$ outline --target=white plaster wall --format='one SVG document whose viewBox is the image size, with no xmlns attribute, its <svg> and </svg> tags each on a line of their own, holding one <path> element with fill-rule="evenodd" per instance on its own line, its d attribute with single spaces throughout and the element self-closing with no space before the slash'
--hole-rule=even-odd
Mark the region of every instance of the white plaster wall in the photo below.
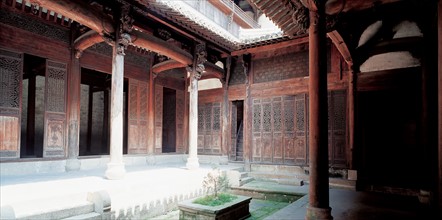
<svg viewBox="0 0 442 220">
<path fill-rule="evenodd" d="M 198 89 L 199 91 L 204 90 L 214 89 L 218 88 L 222 88 L 222 84 L 219 79 L 205 79 L 207 80 L 202 80 L 198 81 Z"/>
<path fill-rule="evenodd" d="M 370 72 L 375 71 L 395 69 L 420 66 L 420 60 L 412 56 L 410 52 L 406 51 L 401 51 L 397 52 L 392 52 L 375 55 L 366 60 L 360 67 L 360 72 Z"/>
<path fill-rule="evenodd" d="M 423 34 L 420 29 L 415 22 L 406 20 L 404 21 L 403 21 L 394 27 L 393 30 L 395 33 L 393 37 L 393 39 L 399 38 L 410 37 L 423 37 Z"/>
</svg>

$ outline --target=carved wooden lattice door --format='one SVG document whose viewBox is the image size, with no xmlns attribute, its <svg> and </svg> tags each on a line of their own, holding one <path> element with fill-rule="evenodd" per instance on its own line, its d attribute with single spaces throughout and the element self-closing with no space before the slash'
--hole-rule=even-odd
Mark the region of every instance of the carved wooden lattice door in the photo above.
<svg viewBox="0 0 442 220">
<path fill-rule="evenodd" d="M 129 86 L 129 114 L 128 149 L 128 154 L 141 154 L 147 152 L 147 126 L 148 98 L 148 83 L 140 81 L 131 79 Z"/>
<path fill-rule="evenodd" d="M 184 153 L 185 149 L 184 148 L 184 112 L 185 107 L 184 98 L 184 91 L 178 90 L 176 90 L 176 149 L 177 153 Z"/>
<path fill-rule="evenodd" d="M 0 49 L 0 159 L 5 158 L 18 158 L 20 150 L 19 151 L 20 142 L 19 144 L 20 136 L 20 120 L 21 98 L 21 83 L 23 67 L 23 54 L 8 51 Z"/>
<path fill-rule="evenodd" d="M 295 133 L 295 138 L 294 142 L 295 146 L 295 164 L 299 165 L 303 165 L 307 164 L 308 153 L 307 148 L 307 137 L 306 133 L 307 127 L 307 113 L 306 109 L 307 104 L 306 99 L 306 94 L 300 94 L 295 96 L 295 111 L 296 109 L 295 116 L 296 120 Z"/>
<path fill-rule="evenodd" d="M 198 153 L 211 154 L 221 154 L 221 103 L 207 103 L 205 104 L 200 104 L 198 107 Z"/>
<path fill-rule="evenodd" d="M 44 146 L 43 157 L 64 157 L 66 153 L 66 139 L 67 135 L 66 130 L 66 86 L 67 68 L 67 64 L 53 61 L 47 59 L 46 64 L 45 100 L 45 107 Z"/>
<path fill-rule="evenodd" d="M 305 165 L 307 161 L 306 126 L 306 102 L 305 93 L 294 96 L 274 97 L 270 98 L 258 99 L 253 100 L 252 153 L 252 158 L 253 162 L 263 163 L 284 164 L 292 165 L 296 164 L 301 165 Z"/>
<path fill-rule="evenodd" d="M 230 147 L 231 145 L 230 152 L 230 160 L 232 161 L 236 161 L 237 139 L 237 106 L 231 102 L 230 101 L 231 111 L 231 138 Z"/>
<path fill-rule="evenodd" d="M 163 86 L 159 85 L 155 85 L 155 153 L 162 153 L 162 130 L 163 110 Z"/>
<path fill-rule="evenodd" d="M 334 166 L 345 167 L 347 162 L 346 155 L 346 107 L 346 90 L 342 91 L 333 91 L 329 92 L 328 107 L 328 113 L 329 117 L 328 121 L 329 153 L 329 163 Z"/>
</svg>

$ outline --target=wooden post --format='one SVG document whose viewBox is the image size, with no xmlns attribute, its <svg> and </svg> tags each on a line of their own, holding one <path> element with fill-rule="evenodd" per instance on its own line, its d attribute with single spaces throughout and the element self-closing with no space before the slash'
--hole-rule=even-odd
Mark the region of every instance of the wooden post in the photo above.
<svg viewBox="0 0 442 220">
<path fill-rule="evenodd" d="M 228 127 L 229 123 L 229 111 L 228 90 L 228 85 L 230 77 L 230 75 L 231 57 L 229 55 L 226 60 L 226 76 L 224 80 L 225 80 L 223 84 L 223 100 L 222 127 L 222 154 L 220 162 L 220 164 L 228 164 L 228 159 L 229 145 L 228 147 L 229 139 L 229 131 Z"/>
<path fill-rule="evenodd" d="M 310 175 L 309 196 L 309 206 L 307 207 L 306 220 L 321 219 L 332 219 L 329 203 L 328 174 L 328 146 L 327 91 L 327 72 L 325 20 L 325 8 L 324 1 L 316 1 L 316 10 L 309 8 L 310 23 L 309 26 L 309 108 L 309 166 Z"/>
<path fill-rule="evenodd" d="M 205 44 L 199 44 L 195 46 L 194 60 L 193 63 L 192 68 L 188 68 L 188 71 L 191 71 L 190 78 L 190 95 L 189 99 L 190 103 L 189 108 L 189 157 L 186 165 L 188 169 L 195 169 L 199 168 L 199 164 L 197 155 L 198 133 L 198 82 L 204 70 L 204 66 L 203 64 L 206 60 Z"/>
<path fill-rule="evenodd" d="M 112 68 L 110 114 L 110 162 L 106 165 L 108 166 L 105 175 L 107 179 L 122 179 L 125 175 L 125 169 L 123 159 L 123 136 L 124 132 L 123 115 L 124 69 L 124 52 L 131 41 L 130 35 L 128 34 L 132 29 L 132 24 L 133 20 L 127 16 L 130 9 L 128 5 L 123 5 L 121 8 L 121 17 L 120 21 L 117 25 L 117 32 L 115 35 L 115 39 L 112 56 Z"/>
<path fill-rule="evenodd" d="M 68 77 L 68 109 L 67 107 L 68 115 L 68 147 L 67 154 L 68 152 L 65 168 L 66 171 L 73 171 L 80 170 L 81 163 L 78 159 L 79 153 L 80 122 L 80 107 L 81 91 L 80 87 L 81 81 L 81 71 L 80 67 L 79 60 L 76 56 L 76 51 L 72 48 L 71 55 L 70 69 Z M 77 26 L 77 25 L 71 25 L 71 34 Z"/>
<path fill-rule="evenodd" d="M 354 153 L 355 125 L 355 76 L 356 74 L 351 65 L 350 67 L 350 71 L 348 74 L 348 127 L 348 133 L 349 137 L 348 141 L 349 145 L 349 150 L 348 161 L 350 171 L 355 169 L 354 160 L 353 160 L 355 152 Z"/>
<path fill-rule="evenodd" d="M 244 60 L 244 56 L 239 56 L 236 66 L 240 64 L 243 66 L 243 71 L 245 75 L 246 79 L 246 94 L 244 108 L 244 121 L 245 125 L 243 129 L 244 133 L 244 146 L 243 150 L 244 170 L 250 173 L 251 169 L 251 163 L 250 163 L 252 152 L 251 154 L 252 146 L 252 123 L 253 119 L 252 106 L 251 89 L 250 87 L 252 82 L 252 78 L 251 69 L 249 72 L 248 66 Z"/>
<path fill-rule="evenodd" d="M 151 164 L 153 163 L 152 157 L 153 157 L 155 145 L 155 80 L 155 74 L 154 74 L 152 69 L 154 58 L 154 53 L 151 53 L 149 57 L 149 70 L 148 101 L 148 118 L 147 133 L 148 137 L 147 141 L 147 145 L 148 163 Z"/>
<path fill-rule="evenodd" d="M 438 188 L 438 203 L 439 217 L 442 217 L 442 1 L 439 1 L 438 4 L 438 155 L 439 153 L 438 162 L 438 183 L 439 181 Z"/>
</svg>

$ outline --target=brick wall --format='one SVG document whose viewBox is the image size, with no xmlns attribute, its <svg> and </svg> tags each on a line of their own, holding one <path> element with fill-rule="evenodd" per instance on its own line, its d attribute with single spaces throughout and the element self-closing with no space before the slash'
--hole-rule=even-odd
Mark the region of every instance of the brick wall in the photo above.
<svg viewBox="0 0 442 220">
<path fill-rule="evenodd" d="M 301 52 L 290 53 L 268 58 L 257 59 L 253 61 L 254 69 L 254 82 L 257 83 L 274 81 L 288 79 L 298 77 L 303 77 L 308 75 L 308 50 L 300 51 Z"/>
</svg>

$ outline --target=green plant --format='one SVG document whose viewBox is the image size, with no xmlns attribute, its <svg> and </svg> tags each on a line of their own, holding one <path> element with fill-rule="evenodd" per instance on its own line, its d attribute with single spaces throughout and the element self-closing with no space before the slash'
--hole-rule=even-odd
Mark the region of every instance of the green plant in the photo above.
<svg viewBox="0 0 442 220">
<path fill-rule="evenodd" d="M 212 169 L 212 171 L 208 173 L 204 179 L 203 184 L 203 186 L 206 190 L 207 194 L 210 194 L 211 191 L 215 197 L 218 197 L 219 192 L 221 191 L 225 191 L 229 186 L 229 182 L 225 174 L 222 173 L 219 168 L 214 166 Z"/>
<path fill-rule="evenodd" d="M 210 172 L 205 177 L 203 182 L 203 186 L 206 190 L 206 196 L 197 199 L 192 202 L 195 203 L 210 206 L 214 206 L 221 205 L 225 203 L 229 202 L 237 198 L 237 196 L 221 193 L 219 192 L 225 191 L 229 186 L 229 182 L 227 176 L 220 171 L 215 165 Z"/>
</svg>

